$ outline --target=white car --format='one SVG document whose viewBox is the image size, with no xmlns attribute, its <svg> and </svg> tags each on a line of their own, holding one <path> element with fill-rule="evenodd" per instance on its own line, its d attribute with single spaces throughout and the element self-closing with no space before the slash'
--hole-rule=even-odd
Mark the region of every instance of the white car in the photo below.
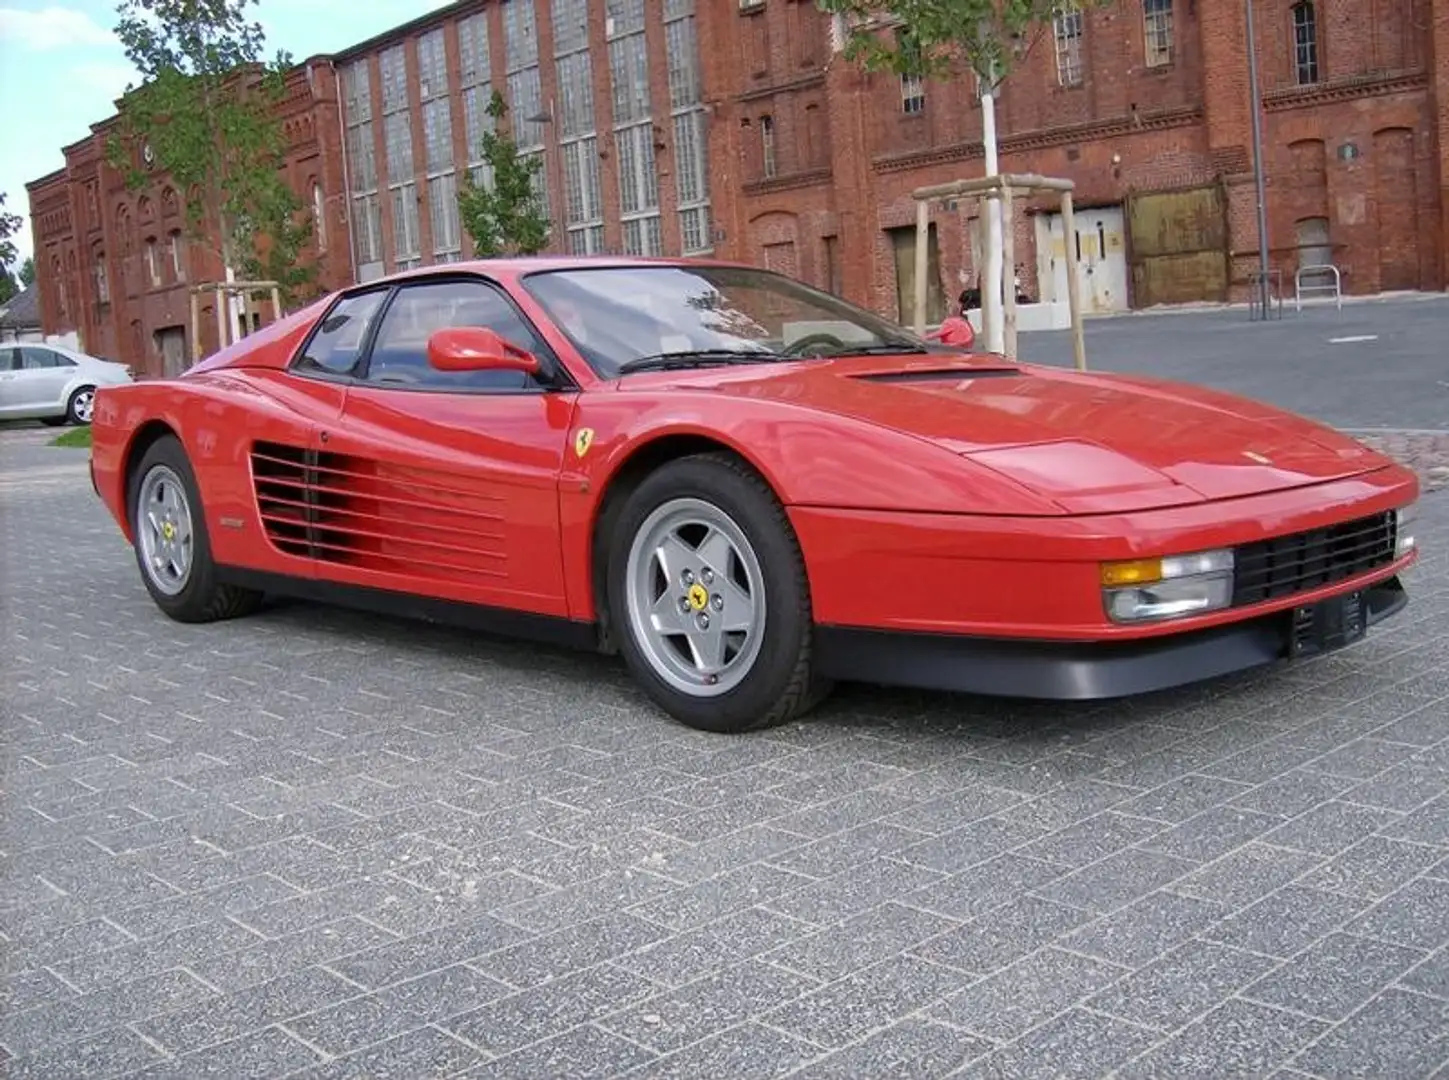
<svg viewBox="0 0 1449 1080">
<path fill-rule="evenodd" d="M 0 342 L 0 420 L 37 419 L 49 425 L 73 424 L 86 425 L 91 422 L 96 388 L 134 382 L 130 367 L 53 344 Z"/>
</svg>

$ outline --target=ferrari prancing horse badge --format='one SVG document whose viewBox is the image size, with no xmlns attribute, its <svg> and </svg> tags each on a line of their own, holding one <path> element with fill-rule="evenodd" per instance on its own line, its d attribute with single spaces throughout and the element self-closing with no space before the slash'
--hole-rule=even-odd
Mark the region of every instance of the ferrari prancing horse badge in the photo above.
<svg viewBox="0 0 1449 1080">
<path fill-rule="evenodd" d="M 592 444 L 594 433 L 593 429 L 589 428 L 582 428 L 577 432 L 574 443 L 575 452 L 577 457 L 581 458 L 586 455 Z"/>
</svg>

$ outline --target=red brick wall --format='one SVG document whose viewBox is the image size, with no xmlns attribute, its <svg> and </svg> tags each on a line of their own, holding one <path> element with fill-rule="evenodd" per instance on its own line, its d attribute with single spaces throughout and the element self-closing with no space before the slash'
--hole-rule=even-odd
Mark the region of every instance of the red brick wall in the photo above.
<svg viewBox="0 0 1449 1080">
<path fill-rule="evenodd" d="M 786 45 L 789 29 L 808 17 L 822 41 L 830 40 L 830 18 L 795 0 L 773 0 L 761 10 L 741 14 L 732 3 L 716 6 L 710 40 L 717 45 L 710 83 L 719 104 L 714 144 L 739 176 L 715 174 L 718 220 L 731 223 L 721 253 L 755 260 L 786 231 L 804 254 L 820 248 L 825 236 L 838 234 L 846 263 L 842 277 L 846 294 L 892 315 L 896 306 L 895 272 L 887 229 L 914 221 L 912 188 L 982 174 L 981 117 L 970 75 L 927 82 L 924 111 L 903 113 L 899 79 L 866 75 L 829 50 L 816 67 L 802 66 Z M 1256 9 L 1272 261 L 1290 284 L 1297 265 L 1297 221 L 1326 215 L 1348 292 L 1369 294 L 1413 264 L 1415 288 L 1440 289 L 1445 285 L 1444 147 L 1449 133 L 1449 77 L 1432 56 L 1449 57 L 1449 0 L 1317 0 L 1319 86 L 1296 87 L 1289 4 L 1258 2 Z M 998 97 L 997 116 L 1003 170 L 1063 176 L 1075 181 L 1079 206 L 1120 204 L 1128 194 L 1224 182 L 1228 195 L 1231 296 L 1244 298 L 1246 274 L 1257 267 L 1257 220 L 1243 0 L 1177 0 L 1174 15 L 1174 54 L 1170 65 L 1146 67 L 1141 3 L 1124 0 L 1088 14 L 1082 50 L 1083 82 L 1060 86 L 1051 31 L 1036 38 Z M 956 211 L 935 207 L 946 293 L 952 297 L 971 270 L 965 220 L 976 208 L 963 202 Z M 831 166 L 824 173 L 802 161 L 796 120 L 809 98 L 824 98 Z M 1017 219 L 1016 254 L 1027 290 L 1036 296 L 1034 226 L 1025 213 Z M 757 118 L 768 111 L 777 118 L 778 175 L 762 181 Z M 1414 228 L 1394 231 L 1386 200 L 1404 200 Z M 1421 44 L 1427 8 L 1432 14 L 1437 54 Z M 1375 161 L 1412 161 L 1409 178 L 1375 165 Z M 1306 156 L 1324 163 L 1312 179 L 1299 176 Z M 1339 158 L 1344 143 L 1357 147 L 1360 157 Z"/>
<path fill-rule="evenodd" d="M 173 232 L 186 232 L 185 200 L 196 195 L 179 191 L 160 173 L 143 191 L 128 191 L 123 175 L 105 163 L 105 149 L 115 118 L 84 140 L 65 148 L 66 167 L 28 186 L 41 294 L 43 329 L 48 333 L 78 332 L 83 350 L 127 363 L 142 375 L 161 375 L 164 361 L 155 336 L 163 328 L 186 328 L 188 363 L 190 346 L 190 284 L 221 279 L 224 271 L 215 243 L 183 241 L 181 275 L 176 275 L 168 241 Z M 319 182 L 325 192 L 323 230 L 315 230 L 311 254 L 319 259 L 319 286 L 328 290 L 351 280 L 333 73 L 325 60 L 293 71 L 281 113 L 287 144 L 285 176 L 307 206 L 312 206 L 312 185 Z M 212 293 L 202 299 L 201 337 L 204 351 L 215 350 L 218 338 Z M 104 256 L 109 302 L 100 302 L 94 268 L 97 253 Z M 146 251 L 154 239 L 159 282 L 150 274 Z M 272 318 L 269 303 L 261 315 L 264 323 Z"/>
<path fill-rule="evenodd" d="M 886 229 L 915 221 L 910 191 L 919 185 L 982 175 L 981 118 L 971 76 L 928 81 L 924 111 L 903 113 L 899 79 L 866 75 L 831 50 L 829 19 L 807 0 L 771 0 L 745 13 L 734 2 L 696 0 L 698 58 L 708 112 L 709 173 L 716 254 L 778 264 L 895 315 L 895 263 Z M 1295 86 L 1290 3 L 1258 0 L 1256 28 L 1265 101 L 1263 116 L 1272 259 L 1291 284 L 1298 222 L 1326 215 L 1349 292 L 1370 293 L 1390 284 L 1444 288 L 1449 234 L 1449 0 L 1317 0 L 1320 85 Z M 1072 178 L 1080 207 L 1118 205 L 1131 193 L 1222 183 L 1228 195 L 1229 254 L 1236 298 L 1258 260 L 1243 0 L 1176 0 L 1172 63 L 1147 68 L 1140 0 L 1119 0 L 1087 15 L 1080 85 L 1060 86 L 1050 30 L 1033 40 L 996 103 L 1002 167 Z M 185 289 L 168 282 L 126 301 L 123 275 L 138 272 L 140 225 L 118 226 L 117 210 L 136 201 L 100 163 L 101 135 L 67 147 L 65 169 L 30 186 L 46 330 L 81 329 L 87 347 L 154 369 L 153 331 L 174 318 Z M 287 174 L 307 201 L 314 179 L 325 189 L 324 285 L 350 281 L 351 250 L 336 72 L 325 57 L 297 71 L 286 115 L 292 144 Z M 418 34 L 442 21 L 450 66 L 457 67 L 456 19 L 484 7 L 488 13 L 494 85 L 505 91 L 503 22 L 497 4 L 463 0 L 359 49 L 372 65 L 377 165 L 385 167 L 377 52 L 405 39 L 412 69 Z M 606 248 L 622 248 L 603 3 L 590 8 L 590 36 Z M 661 0 L 646 0 L 652 106 L 659 127 L 660 213 L 665 252 L 679 251 Z M 972 278 L 968 234 L 974 203 L 935 208 L 945 292 L 951 298 Z M 1038 296 L 1032 210 L 1050 205 L 1039 201 L 1016 219 L 1016 257 L 1027 291 Z M 548 129 L 546 159 L 557 249 L 563 245 L 563 185 L 555 132 Z M 548 1 L 537 0 L 542 94 L 557 99 Z M 104 249 L 110 269 L 112 304 L 98 308 L 90 266 L 91 251 Z M 765 177 L 760 119 L 775 121 L 775 173 Z M 455 154 L 466 161 L 462 102 L 452 108 Z M 383 251 L 392 256 L 392 213 L 381 182 Z M 431 260 L 431 225 L 425 202 L 419 215 L 424 260 Z M 192 252 L 191 280 L 219 272 L 200 252 Z M 424 147 L 416 131 L 419 195 L 425 193 Z"/>
</svg>

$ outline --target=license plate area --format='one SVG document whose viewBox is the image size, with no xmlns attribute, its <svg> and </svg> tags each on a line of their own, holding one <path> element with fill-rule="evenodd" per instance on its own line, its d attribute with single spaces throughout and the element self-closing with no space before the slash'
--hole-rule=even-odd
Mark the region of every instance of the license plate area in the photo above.
<svg viewBox="0 0 1449 1080">
<path fill-rule="evenodd" d="M 1289 654 L 1290 659 L 1300 659 L 1335 651 L 1357 642 L 1365 636 L 1367 624 L 1363 592 L 1353 592 L 1294 609 L 1290 615 Z"/>
</svg>

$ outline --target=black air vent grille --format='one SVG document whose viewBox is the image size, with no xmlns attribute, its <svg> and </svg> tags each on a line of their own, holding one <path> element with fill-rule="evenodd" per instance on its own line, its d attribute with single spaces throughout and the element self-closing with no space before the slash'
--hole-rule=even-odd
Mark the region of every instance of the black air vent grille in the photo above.
<svg viewBox="0 0 1449 1080">
<path fill-rule="evenodd" d="M 1243 545 L 1235 549 L 1234 605 L 1246 605 L 1289 596 L 1340 582 L 1392 563 L 1397 542 L 1395 517 L 1392 511 L 1328 527 Z"/>
</svg>

